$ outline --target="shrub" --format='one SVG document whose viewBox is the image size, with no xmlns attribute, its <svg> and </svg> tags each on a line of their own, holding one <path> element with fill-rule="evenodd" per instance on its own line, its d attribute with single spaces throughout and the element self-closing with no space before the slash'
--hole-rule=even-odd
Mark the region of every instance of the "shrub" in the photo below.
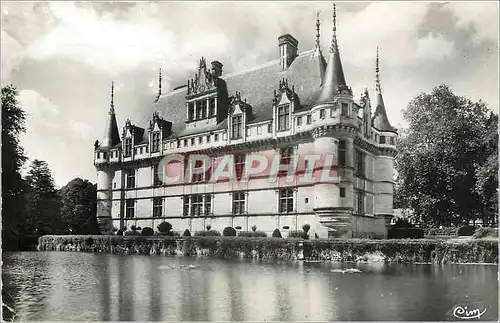
<svg viewBox="0 0 500 323">
<path fill-rule="evenodd" d="M 487 237 L 491 237 L 498 238 L 498 228 L 482 227 L 481 227 L 473 234 L 473 238 L 476 239 L 484 238 Z"/>
<path fill-rule="evenodd" d="M 146 227 L 144 228 L 143 228 L 141 233 L 142 233 L 143 236 L 153 236 L 154 234 L 154 230 L 150 227 Z"/>
<path fill-rule="evenodd" d="M 257 226 L 255 225 L 253 225 L 251 229 L 252 229 L 253 233 L 254 232 L 257 230 Z"/>
<path fill-rule="evenodd" d="M 124 235 L 127 236 L 134 236 L 139 235 L 141 234 L 137 231 L 136 230 L 132 231 L 128 230 L 130 231 L 125 231 Z"/>
<path fill-rule="evenodd" d="M 225 227 L 227 228 L 224 228 L 223 232 L 223 236 L 236 236 L 236 230 L 234 228 L 230 227 Z"/>
<path fill-rule="evenodd" d="M 220 232 L 219 232 L 215 230 L 210 230 L 206 231 L 199 231 L 195 232 L 195 236 L 220 236 Z"/>
<path fill-rule="evenodd" d="M 162 233 L 167 233 L 171 231 L 172 229 L 172 225 L 168 222 L 162 221 L 157 227 L 158 231 Z"/>
<path fill-rule="evenodd" d="M 274 238 L 282 238 L 282 236 L 278 228 L 277 228 L 273 231 L 272 236 Z"/>
<path fill-rule="evenodd" d="M 210 231 L 211 229 L 211 225 L 207 225 L 206 227 L 206 231 Z"/>
<path fill-rule="evenodd" d="M 302 227 L 303 231 L 307 234 L 310 229 L 310 225 L 308 224 L 304 224 Z"/>
<path fill-rule="evenodd" d="M 308 236 L 306 232 L 302 231 L 290 231 L 288 235 L 288 238 L 293 238 L 308 239 Z"/>
<path fill-rule="evenodd" d="M 476 229 L 472 226 L 461 226 L 457 231 L 457 235 L 460 236 L 471 236 L 474 234 L 475 230 Z"/>
<path fill-rule="evenodd" d="M 137 229 L 136 225 L 133 225 L 129 228 L 133 231 L 136 231 Z"/>
<path fill-rule="evenodd" d="M 267 237 L 267 235 L 265 232 L 261 231 L 241 231 L 239 232 L 238 233 L 238 237 Z"/>
<path fill-rule="evenodd" d="M 88 237 L 85 241 L 87 245 L 91 246 L 92 245 L 94 244 L 94 239 L 93 241 L 92 237 Z"/>
<path fill-rule="evenodd" d="M 142 229 L 139 225 L 136 229 L 137 231 L 141 231 Z"/>
<path fill-rule="evenodd" d="M 190 229 L 186 229 L 183 234 L 184 237 L 190 237 L 191 235 L 190 231 L 188 230 Z"/>
<path fill-rule="evenodd" d="M 411 228 L 414 226 L 406 219 L 397 219 L 395 223 L 392 227 L 395 228 Z"/>
<path fill-rule="evenodd" d="M 424 237 L 424 233 L 423 229 L 419 228 L 390 228 L 388 231 L 388 239 L 402 239 L 409 238 L 413 239 L 422 238 Z"/>
<path fill-rule="evenodd" d="M 119 229 L 116 233 L 116 235 L 121 236 L 123 235 L 124 231 L 125 230 Z"/>
</svg>

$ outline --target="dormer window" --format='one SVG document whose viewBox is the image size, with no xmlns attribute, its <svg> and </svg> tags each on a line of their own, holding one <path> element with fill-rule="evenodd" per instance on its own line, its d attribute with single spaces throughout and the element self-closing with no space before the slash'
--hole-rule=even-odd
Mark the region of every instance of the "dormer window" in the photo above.
<svg viewBox="0 0 500 323">
<path fill-rule="evenodd" d="M 160 150 L 160 132 L 154 132 L 152 135 L 152 140 L 151 151 L 152 153 L 157 152 Z"/>
<path fill-rule="evenodd" d="M 242 136 L 242 117 L 241 115 L 237 115 L 232 117 L 231 129 L 232 131 L 231 139 L 240 139 Z"/>
<path fill-rule="evenodd" d="M 326 117 L 326 113 L 325 109 L 320 109 L 320 118 L 323 119 Z"/>
<path fill-rule="evenodd" d="M 124 141 L 124 157 L 130 157 L 132 154 L 132 138 L 126 138 Z"/>
<path fill-rule="evenodd" d="M 342 116 L 348 116 L 348 104 L 346 103 L 341 103 L 341 112 Z"/>
<path fill-rule="evenodd" d="M 213 97 L 209 99 L 209 117 L 213 117 L 215 114 L 215 97 Z"/>
<path fill-rule="evenodd" d="M 195 102 L 196 110 L 196 119 L 201 119 L 202 117 L 202 111 L 201 102 Z"/>
<path fill-rule="evenodd" d="M 188 121 L 189 121 L 193 120 L 194 116 L 195 107 L 195 103 L 193 102 L 189 102 L 188 105 Z"/>
<path fill-rule="evenodd" d="M 290 107 L 287 103 L 287 105 L 279 106 L 278 109 L 278 131 L 282 131 L 289 130 L 290 126 L 289 121 L 290 111 Z"/>
</svg>

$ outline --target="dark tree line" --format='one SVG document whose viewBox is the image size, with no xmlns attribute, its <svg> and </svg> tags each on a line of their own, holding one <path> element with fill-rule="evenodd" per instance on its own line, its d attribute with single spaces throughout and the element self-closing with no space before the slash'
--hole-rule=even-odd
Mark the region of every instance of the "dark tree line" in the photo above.
<svg viewBox="0 0 500 323">
<path fill-rule="evenodd" d="M 88 181 L 77 178 L 71 181 L 61 189 L 57 191 L 49 166 L 45 161 L 33 160 L 30 164 L 27 174 L 23 179 L 21 169 L 27 160 L 18 138 L 25 132 L 25 113 L 20 108 L 17 101 L 17 90 L 12 86 L 2 87 L 2 231 L 2 250 L 18 250 L 27 237 L 48 234 L 99 234 L 96 217 L 96 186 Z"/>
<path fill-rule="evenodd" d="M 413 210 L 416 221 L 431 226 L 444 226 L 464 224 L 481 219 L 484 225 L 494 224 L 497 216 L 498 200 L 498 116 L 489 110 L 483 101 L 473 102 L 464 97 L 455 95 L 447 86 L 442 85 L 433 89 L 431 94 L 422 93 L 414 98 L 402 113 L 409 126 L 401 135 L 398 145 L 398 155 L 395 160 L 398 176 L 396 187 L 395 207 L 409 208 Z"/>
</svg>

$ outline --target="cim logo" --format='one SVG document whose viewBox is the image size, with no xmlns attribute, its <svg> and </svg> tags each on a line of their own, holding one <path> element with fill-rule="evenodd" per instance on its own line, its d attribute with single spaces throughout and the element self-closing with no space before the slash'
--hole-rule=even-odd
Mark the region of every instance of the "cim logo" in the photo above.
<svg viewBox="0 0 500 323">
<path fill-rule="evenodd" d="M 305 184 L 318 183 L 339 183 L 340 179 L 337 173 L 337 160 L 333 154 L 316 154 L 298 155 L 276 154 L 270 153 L 268 154 L 228 155 L 214 158 L 207 155 L 192 155 L 174 154 L 166 156 L 159 162 L 157 175 L 158 180 L 167 185 L 177 184 L 185 182 L 207 182 L 211 183 L 226 182 L 247 182 L 252 179 L 267 179 L 271 184 L 276 182 Z"/>
<path fill-rule="evenodd" d="M 450 314 L 455 318 L 466 320 L 476 319 L 479 320 L 486 312 L 487 310 L 488 309 L 480 304 L 470 304 L 468 305 L 457 305 L 452 309 Z"/>
</svg>

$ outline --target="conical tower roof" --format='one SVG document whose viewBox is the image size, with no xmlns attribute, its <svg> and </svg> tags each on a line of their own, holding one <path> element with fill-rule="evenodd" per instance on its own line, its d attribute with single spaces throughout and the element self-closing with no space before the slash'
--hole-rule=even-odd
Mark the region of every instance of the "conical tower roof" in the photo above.
<svg viewBox="0 0 500 323">
<path fill-rule="evenodd" d="M 108 120 L 103 140 L 102 141 L 99 146 L 99 148 L 111 148 L 120 143 L 120 138 L 115 114 L 114 105 L 114 83 L 112 83 L 111 96 L 111 100 L 109 113 Z"/>
<path fill-rule="evenodd" d="M 312 56 L 313 59 L 317 59 L 321 82 L 323 82 L 324 77 L 326 69 L 327 63 L 325 59 L 321 49 L 320 38 L 320 25 L 319 12 L 317 12 L 316 27 L 316 44 Z"/>
<path fill-rule="evenodd" d="M 333 34 L 332 41 L 329 58 L 326 69 L 322 84 L 322 89 L 316 103 L 324 103 L 333 101 L 339 89 L 348 89 L 346 83 L 341 61 L 337 40 L 336 33 L 336 8 L 334 4 L 333 27 Z"/>
<path fill-rule="evenodd" d="M 384 102 L 380 83 L 379 74 L 379 59 L 378 48 L 377 46 L 376 67 L 376 107 L 374 115 L 372 119 L 372 126 L 381 131 L 385 131 L 396 132 L 396 128 L 392 127 L 388 119 Z"/>
</svg>

